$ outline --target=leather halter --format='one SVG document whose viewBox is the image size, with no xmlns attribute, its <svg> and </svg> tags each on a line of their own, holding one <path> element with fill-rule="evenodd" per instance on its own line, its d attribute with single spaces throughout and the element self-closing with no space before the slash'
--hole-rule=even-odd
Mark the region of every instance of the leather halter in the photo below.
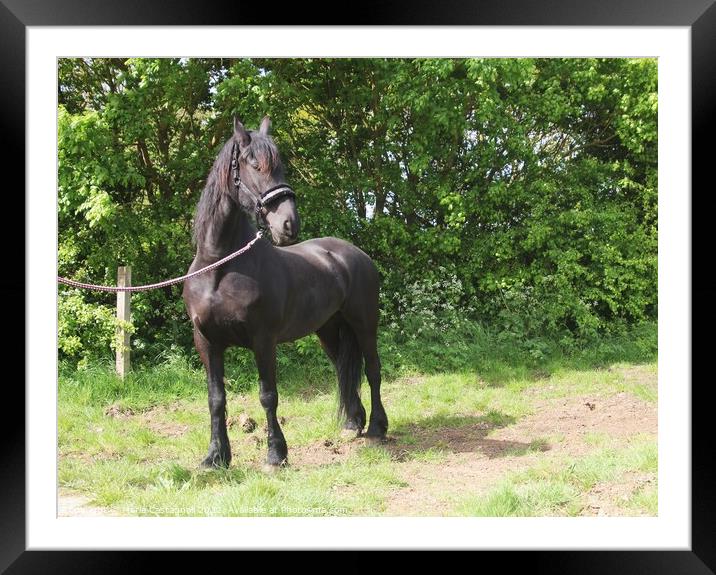
<svg viewBox="0 0 716 575">
<path fill-rule="evenodd" d="M 266 207 L 285 197 L 291 197 L 295 199 L 296 195 L 293 189 L 286 182 L 272 187 L 262 192 L 256 202 L 255 215 L 257 223 L 261 222 L 266 223 L 265 216 L 267 212 Z M 240 180 L 240 175 L 237 145 L 235 141 L 232 146 L 232 150 L 231 165 L 233 182 L 237 191 L 242 188 L 246 191 L 253 195 L 253 192 Z"/>
</svg>

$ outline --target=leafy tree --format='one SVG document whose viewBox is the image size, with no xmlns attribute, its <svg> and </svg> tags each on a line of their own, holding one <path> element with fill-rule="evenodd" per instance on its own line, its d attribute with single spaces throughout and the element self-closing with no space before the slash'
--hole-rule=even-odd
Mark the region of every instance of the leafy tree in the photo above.
<svg viewBox="0 0 716 575">
<path fill-rule="evenodd" d="M 270 113 L 291 184 L 298 190 L 304 238 L 336 234 L 357 244 L 375 259 L 383 275 L 383 306 L 388 319 L 400 319 L 403 310 L 427 305 L 425 287 L 416 288 L 414 303 L 406 286 L 460 286 L 461 297 L 434 298 L 434 304 L 486 322 L 523 340 L 541 334 L 584 339 L 657 314 L 657 61 L 648 59 L 62 59 L 59 66 L 59 273 L 112 283 L 117 264 L 131 263 L 136 281 L 149 281 L 183 274 L 191 259 L 190 230 L 192 214 L 206 174 L 236 115 L 251 126 Z M 139 294 L 133 300 L 137 348 L 155 356 L 158 350 L 191 348 L 190 334 L 178 288 Z M 97 356 L 113 335 L 108 321 L 76 310 L 112 304 L 106 296 L 60 288 L 61 352 L 70 358 Z M 93 329 L 99 339 L 85 345 L 79 335 Z"/>
</svg>

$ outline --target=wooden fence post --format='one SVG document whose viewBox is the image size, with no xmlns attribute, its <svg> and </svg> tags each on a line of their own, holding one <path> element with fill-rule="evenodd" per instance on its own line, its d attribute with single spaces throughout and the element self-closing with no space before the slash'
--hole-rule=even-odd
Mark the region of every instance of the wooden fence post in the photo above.
<svg viewBox="0 0 716 575">
<path fill-rule="evenodd" d="M 122 323 L 117 326 L 116 351 L 116 372 L 123 379 L 130 369 L 130 335 Z M 117 292 L 117 319 L 123 322 L 130 322 L 130 306 L 131 292 Z M 131 266 L 120 266 L 118 269 L 118 287 L 126 287 L 131 286 Z"/>
</svg>

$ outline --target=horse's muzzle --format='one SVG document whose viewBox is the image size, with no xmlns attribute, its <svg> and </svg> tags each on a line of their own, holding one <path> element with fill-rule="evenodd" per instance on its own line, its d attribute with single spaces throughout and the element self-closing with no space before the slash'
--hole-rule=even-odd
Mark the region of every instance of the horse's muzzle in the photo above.
<svg viewBox="0 0 716 575">
<path fill-rule="evenodd" d="M 285 246 L 294 244 L 298 238 L 298 232 L 299 230 L 298 225 L 296 225 L 287 220 L 284 224 L 282 230 L 277 230 L 271 227 L 272 236 L 275 244 L 279 246 Z"/>
<path fill-rule="evenodd" d="M 275 244 L 280 246 L 291 245 L 297 241 L 300 229 L 300 220 L 293 195 L 284 195 L 276 204 L 262 214 L 263 219 L 266 225 L 270 228 L 273 240 Z"/>
<path fill-rule="evenodd" d="M 297 220 L 286 219 L 283 225 L 283 233 L 286 238 L 288 238 L 289 243 L 294 243 L 298 237 L 299 225 Z"/>
</svg>

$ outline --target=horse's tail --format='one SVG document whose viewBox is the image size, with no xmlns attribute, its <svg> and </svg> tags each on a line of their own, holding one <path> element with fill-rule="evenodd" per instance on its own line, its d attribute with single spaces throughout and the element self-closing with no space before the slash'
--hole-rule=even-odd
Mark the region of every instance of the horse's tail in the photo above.
<svg viewBox="0 0 716 575">
<path fill-rule="evenodd" d="M 344 320 L 339 327 L 339 334 L 338 351 L 336 363 L 339 391 L 339 417 L 345 417 L 362 412 L 362 423 L 365 423 L 365 412 L 360 401 L 359 394 L 362 375 L 363 357 L 355 334 L 352 328 Z"/>
</svg>

